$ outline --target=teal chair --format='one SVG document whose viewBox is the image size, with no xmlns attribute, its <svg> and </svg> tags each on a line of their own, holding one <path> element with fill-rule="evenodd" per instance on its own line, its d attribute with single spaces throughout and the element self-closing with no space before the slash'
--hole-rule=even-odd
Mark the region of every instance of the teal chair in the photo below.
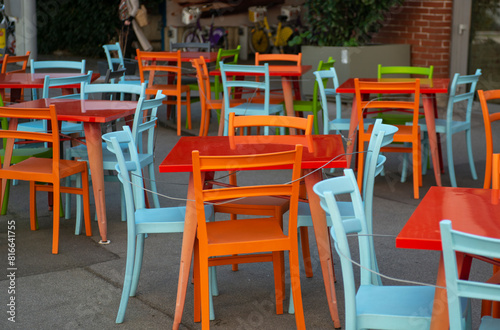
<svg viewBox="0 0 500 330">
<path fill-rule="evenodd" d="M 103 49 L 104 49 L 107 60 L 109 70 L 114 71 L 118 70 L 120 68 L 127 68 L 119 42 L 114 43 L 116 44 L 109 44 L 103 45 Z M 141 83 L 139 76 L 126 76 L 126 75 L 120 78 L 121 83 L 136 85 L 140 85 Z M 138 65 L 134 62 L 135 67 Z M 128 59 L 127 59 L 127 61 L 133 61 Z"/>
<path fill-rule="evenodd" d="M 314 133 L 319 135 L 318 113 L 319 109 L 318 98 L 319 83 L 320 84 L 326 85 L 328 79 L 315 79 L 313 91 L 312 100 L 293 100 L 293 108 L 295 112 L 311 112 L 314 116 Z M 327 61 L 320 61 L 318 65 L 317 71 L 324 71 L 328 70 L 334 66 L 335 60 L 330 56 Z M 326 109 L 328 112 L 328 107 L 322 107 L 322 109 Z M 323 134 L 327 134 L 324 130 Z M 338 106 L 340 107 L 340 102 Z"/>
<path fill-rule="evenodd" d="M 336 131 L 334 132 L 339 135 L 339 131 L 349 131 L 350 127 L 350 118 L 342 118 L 341 107 L 342 106 L 340 94 L 336 93 L 336 89 L 339 87 L 339 83 L 335 68 L 332 67 L 328 70 L 316 71 L 314 73 L 318 87 L 320 99 L 320 103 L 323 110 L 323 134 L 330 134 L 330 131 Z M 327 96 L 333 96 L 335 99 L 335 119 L 329 119 Z M 364 121 L 365 130 L 369 125 L 373 125 L 375 122 L 375 118 L 366 118 Z M 330 86 L 327 81 L 331 79 L 332 83 Z"/>
<path fill-rule="evenodd" d="M 367 150 L 363 177 L 362 198 L 368 232 L 373 234 L 373 195 L 375 178 L 382 172 L 386 157 L 380 154 L 380 148 L 389 145 L 393 140 L 394 135 L 398 130 L 396 126 L 383 124 L 381 119 L 377 119 L 375 123 Z M 298 226 L 301 230 L 301 243 L 306 275 L 308 277 L 312 277 L 312 269 L 308 242 L 307 237 L 307 231 L 302 229 L 312 228 L 313 226 L 309 204 L 306 202 L 299 202 L 298 215 Z M 354 204 L 350 201 L 341 201 L 337 202 L 342 218 L 350 218 L 354 216 Z M 369 240 L 372 254 L 371 260 L 373 264 L 372 269 L 378 272 L 378 267 L 374 247 L 373 236 L 369 236 Z M 372 283 L 375 285 L 382 285 L 380 277 L 377 273 L 372 273 Z M 289 313 L 293 313 L 293 299 L 290 299 L 289 309 Z M 327 226 L 331 228 L 332 224 L 330 216 L 327 213 Z"/>
<path fill-rule="evenodd" d="M 103 135 L 103 139 L 107 145 L 107 150 L 116 156 L 116 167 L 125 195 L 127 214 L 127 254 L 125 275 L 120 304 L 115 323 L 123 323 L 129 296 L 135 296 L 140 275 L 143 257 L 145 236 L 149 233 L 183 233 L 186 207 L 146 208 L 143 181 L 141 171 L 142 167 L 133 134 L 128 126 L 124 126 L 122 131 L 111 132 Z M 156 117 L 152 117 L 143 124 L 152 133 L 156 124 Z M 213 205 L 208 205 L 204 207 L 208 218 L 213 217 Z M 214 319 L 213 312 L 213 304 L 211 303 L 210 319 Z M 124 152 L 123 144 L 127 144 L 127 153 Z"/>
<path fill-rule="evenodd" d="M 313 189 L 320 198 L 320 205 L 331 216 L 332 224 L 331 235 L 334 241 L 334 245 L 341 261 L 345 301 L 345 329 L 429 329 L 435 288 L 430 286 L 409 286 L 401 285 L 393 286 L 375 285 L 372 281 L 373 264 L 372 259 L 373 254 L 369 237 L 370 233 L 364 209 L 354 173 L 351 169 L 346 169 L 343 176 L 327 179 L 316 184 Z M 353 260 L 348 239 L 351 234 L 357 236 L 359 247 L 360 281 L 356 284 Z M 349 194 L 354 210 L 354 216 L 347 218 L 342 217 L 336 196 Z"/>
<path fill-rule="evenodd" d="M 494 301 L 500 301 L 500 286 L 496 283 L 488 283 L 477 281 L 472 279 L 464 280 L 458 278 L 457 260 L 456 255 L 457 252 L 469 254 L 490 259 L 500 259 L 500 240 L 491 238 L 474 235 L 452 229 L 452 221 L 443 219 L 440 223 L 440 228 L 446 283 L 450 329 L 471 329 L 471 318 L 470 299 L 474 299 Z M 500 319 L 486 315 L 481 318 L 479 329 L 484 330 L 500 329 Z"/>
<path fill-rule="evenodd" d="M 284 114 L 284 109 L 282 104 L 270 104 L 270 85 L 269 66 L 267 63 L 263 65 L 242 65 L 226 64 L 221 61 L 220 66 L 223 87 L 224 103 L 224 135 L 228 135 L 227 125 L 229 118 L 229 113 L 233 112 L 237 115 L 244 115 L 248 116 L 255 115 L 267 115 Z M 253 91 L 246 103 L 234 105 L 230 103 L 230 97 L 229 93 L 232 88 L 241 88 Z M 247 73 L 259 75 L 263 75 L 263 81 L 247 80 L 229 80 L 227 76 L 237 75 L 239 73 Z M 264 102 L 252 102 L 252 97 L 257 95 L 258 91 L 264 95 Z M 269 127 L 264 127 L 264 135 L 269 135 Z"/>
<path fill-rule="evenodd" d="M 477 181 L 477 174 L 475 168 L 472 150 L 471 137 L 471 121 L 472 107 L 477 84 L 481 74 L 481 70 L 477 69 L 474 75 L 461 75 L 457 73 L 454 76 L 450 86 L 448 103 L 447 104 L 446 118 L 436 118 L 435 123 L 436 133 L 443 133 L 446 137 L 447 157 L 450 180 L 453 187 L 457 187 L 454 165 L 452 139 L 453 134 L 461 132 L 465 132 L 466 143 L 469 163 L 473 179 Z M 422 163 L 426 165 L 429 152 L 427 136 L 426 133 L 423 141 L 424 145 L 423 148 Z M 422 132 L 427 132 L 428 128 L 424 119 L 419 119 L 419 125 Z M 423 166 L 422 174 L 425 174 L 427 166 Z M 463 89 L 464 92 L 460 93 Z M 460 110 L 465 109 L 465 111 Z"/>
</svg>

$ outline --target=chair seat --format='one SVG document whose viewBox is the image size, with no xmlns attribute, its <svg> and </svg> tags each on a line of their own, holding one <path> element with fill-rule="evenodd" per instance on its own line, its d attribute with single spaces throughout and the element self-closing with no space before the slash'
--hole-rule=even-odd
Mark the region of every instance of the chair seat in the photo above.
<svg viewBox="0 0 500 330">
<path fill-rule="evenodd" d="M 64 134 L 79 133 L 83 133 L 84 129 L 83 128 L 83 123 L 79 122 L 72 122 L 62 121 L 61 124 L 60 133 Z M 45 131 L 44 124 L 41 120 L 37 120 L 35 121 L 31 121 L 18 124 L 18 130 L 23 131 L 30 131 L 32 132 Z"/>
<path fill-rule="evenodd" d="M 356 302 L 359 328 L 381 328 L 377 326 L 382 324 L 384 329 L 406 329 L 415 328 L 416 324 L 420 328 L 428 328 L 430 325 L 435 288 L 427 286 L 385 286 L 361 285 L 356 295 Z"/>
<path fill-rule="evenodd" d="M 451 134 L 469 129 L 470 127 L 470 123 L 465 122 L 461 121 L 451 121 Z M 446 119 L 437 118 L 439 119 L 435 119 L 435 125 L 436 133 L 446 133 L 446 129 L 447 121 Z M 425 118 L 419 120 L 419 125 L 421 130 L 424 131 L 428 131 L 426 123 Z"/>
<path fill-rule="evenodd" d="M 496 318 L 492 318 L 491 316 L 485 316 L 481 318 L 481 322 L 480 325 L 478 329 L 481 330 L 493 330 L 500 329 L 500 319 Z"/>
<path fill-rule="evenodd" d="M 289 208 L 289 200 L 281 198 L 270 196 L 264 197 L 248 197 L 234 201 L 230 201 L 230 203 L 223 203 L 223 201 L 217 201 L 214 207 L 216 212 L 229 213 L 233 213 L 251 215 L 269 215 L 271 210 L 279 209 L 279 214 L 284 214 Z M 232 209 L 235 212 L 231 212 Z"/>
<path fill-rule="evenodd" d="M 155 95 L 158 90 L 161 90 L 164 95 L 177 95 L 177 86 L 175 85 L 171 85 L 167 84 L 163 85 L 157 84 L 159 85 L 155 85 L 155 88 L 147 88 L 146 90 L 146 94 L 151 95 Z M 190 91 L 190 87 L 187 85 L 181 85 L 181 93 L 184 93 Z"/>
<path fill-rule="evenodd" d="M 26 180 L 27 177 L 36 175 L 40 179 L 42 175 L 50 175 L 52 172 L 52 168 L 53 160 L 48 158 L 37 158 L 33 157 L 1 170 L 4 174 L 4 178 L 11 179 L 19 179 Z M 61 159 L 59 160 L 60 172 L 60 177 L 63 178 L 81 172 L 86 168 L 86 164 L 78 162 Z M 23 172 L 21 177 L 15 172 L 21 171 Z"/>
</svg>

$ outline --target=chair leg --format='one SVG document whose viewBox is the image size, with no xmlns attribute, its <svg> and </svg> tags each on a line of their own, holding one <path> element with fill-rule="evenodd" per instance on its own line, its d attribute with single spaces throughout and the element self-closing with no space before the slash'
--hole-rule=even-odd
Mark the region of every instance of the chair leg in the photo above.
<svg viewBox="0 0 500 330">
<path fill-rule="evenodd" d="M 142 265 L 143 254 L 144 248 L 145 234 L 140 234 L 136 236 L 135 258 L 134 263 L 130 292 L 129 296 L 134 297 L 136 293 L 141 271 Z"/>
<path fill-rule="evenodd" d="M 283 310 L 284 284 L 284 255 L 282 251 L 272 251 L 273 257 L 273 268 L 274 272 L 275 292 L 276 310 L 276 314 L 280 315 L 283 314 Z"/>
<path fill-rule="evenodd" d="M 422 180 L 419 179 L 421 166 L 419 154 L 419 144 L 421 143 L 417 142 L 419 143 L 412 143 L 413 167 L 413 175 L 414 195 L 414 199 L 419 199 L 419 191 L 420 181 Z"/>
<path fill-rule="evenodd" d="M 305 323 L 303 311 L 303 306 L 301 293 L 300 276 L 300 271 L 298 253 L 298 248 L 297 243 L 292 244 L 296 246 L 294 248 L 293 245 L 289 253 L 290 265 L 290 270 L 291 282 L 295 316 L 297 329 L 305 329 Z"/>
<path fill-rule="evenodd" d="M 153 192 L 153 203 L 155 208 L 159 208 L 160 206 L 160 204 L 157 189 L 155 173 L 154 167 L 154 163 L 150 163 L 148 168 L 149 172 L 150 184 L 151 191 Z"/>
<path fill-rule="evenodd" d="M 134 270 L 134 266 L 135 262 L 134 259 L 136 254 L 135 251 L 136 238 L 129 235 L 127 239 L 127 253 L 125 274 L 119 308 L 115 322 L 118 323 L 123 323 L 132 284 L 132 278 Z"/>
<path fill-rule="evenodd" d="M 477 173 L 475 167 L 472 149 L 471 136 L 471 130 L 469 129 L 468 128 L 465 132 L 466 136 L 466 140 L 468 153 L 469 162 L 471 171 L 472 178 L 475 180 L 477 180 Z"/>
<path fill-rule="evenodd" d="M 88 176 L 88 171 L 84 171 L 86 172 L 81 174 L 80 178 L 82 189 L 83 208 L 85 227 L 86 232 L 86 236 L 92 236 L 91 222 L 90 209 L 89 183 Z"/>
<path fill-rule="evenodd" d="M 37 212 L 36 209 L 36 196 L 35 183 L 34 181 L 30 181 L 30 224 L 31 230 L 38 230 Z"/>
<path fill-rule="evenodd" d="M 457 187 L 456 178 L 454 168 L 453 151 L 452 140 L 452 136 L 450 132 L 447 132 L 446 137 L 447 138 L 446 145 L 447 149 L 448 167 L 449 175 L 452 188 L 453 187 Z"/>
<path fill-rule="evenodd" d="M 59 240 L 60 215 L 59 213 L 61 200 L 60 189 L 60 182 L 54 182 L 53 187 L 53 231 L 52 254 L 58 254 Z"/>
<path fill-rule="evenodd" d="M 7 180 L 5 189 L 4 196 L 2 203 L 1 215 L 6 215 L 8 206 L 8 202 L 10 193 L 10 190 L 11 180 Z"/>
</svg>

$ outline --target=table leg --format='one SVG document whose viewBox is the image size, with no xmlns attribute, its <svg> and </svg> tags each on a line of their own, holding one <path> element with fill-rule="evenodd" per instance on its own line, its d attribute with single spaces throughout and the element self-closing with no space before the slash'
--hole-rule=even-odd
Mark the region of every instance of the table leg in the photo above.
<svg viewBox="0 0 500 330">
<path fill-rule="evenodd" d="M 197 226 L 196 213 L 196 208 L 195 203 L 193 174 L 190 172 L 187 197 L 185 222 L 183 234 L 182 244 L 180 265 L 176 304 L 175 314 L 174 318 L 173 329 L 178 329 L 182 319 L 182 315 L 184 307 L 190 270 Z M 202 171 L 202 181 L 205 175 Z"/>
<path fill-rule="evenodd" d="M 433 94 L 424 94 L 422 100 L 424 108 L 426 122 L 428 133 L 429 143 L 436 182 L 436 183 L 439 186 L 443 185 L 441 183 L 439 155 L 438 147 L 437 142 L 437 136 L 435 128 L 435 119 L 433 98 Z"/>
<path fill-rule="evenodd" d="M 103 164 L 102 145 L 102 136 L 100 123 L 96 123 L 84 122 L 84 129 L 88 153 L 89 165 L 92 176 L 92 183 L 99 229 L 101 239 L 100 243 L 105 244 L 110 243 L 107 239 L 107 227 L 106 212 L 104 182 Z"/>
<path fill-rule="evenodd" d="M 325 211 L 321 208 L 319 198 L 313 191 L 313 186 L 322 179 L 321 171 L 313 170 L 304 170 L 306 190 L 307 190 L 317 246 L 324 282 L 327 299 L 331 317 L 334 323 L 334 328 L 340 328 L 341 326 L 338 311 L 337 301 L 334 283 L 333 263 L 331 253 L 329 238 L 329 233 L 327 228 Z"/>
</svg>

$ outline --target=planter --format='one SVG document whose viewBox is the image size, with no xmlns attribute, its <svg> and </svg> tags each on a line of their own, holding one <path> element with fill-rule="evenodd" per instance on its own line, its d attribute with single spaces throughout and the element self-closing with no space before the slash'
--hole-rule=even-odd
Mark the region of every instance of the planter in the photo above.
<svg viewBox="0 0 500 330">
<path fill-rule="evenodd" d="M 315 77 L 313 73 L 316 69 L 320 60 L 327 60 L 329 56 L 333 57 L 336 61 L 334 66 L 336 70 L 340 85 L 350 77 L 377 78 L 377 70 L 378 64 L 389 66 L 407 66 L 411 65 L 410 58 L 410 45 L 406 44 L 390 44 L 388 45 L 373 45 L 353 47 L 333 47 L 305 46 L 301 46 L 302 56 L 302 63 L 306 65 L 312 65 L 312 69 L 302 77 L 302 93 L 305 95 L 312 95 L 313 91 Z"/>
</svg>

